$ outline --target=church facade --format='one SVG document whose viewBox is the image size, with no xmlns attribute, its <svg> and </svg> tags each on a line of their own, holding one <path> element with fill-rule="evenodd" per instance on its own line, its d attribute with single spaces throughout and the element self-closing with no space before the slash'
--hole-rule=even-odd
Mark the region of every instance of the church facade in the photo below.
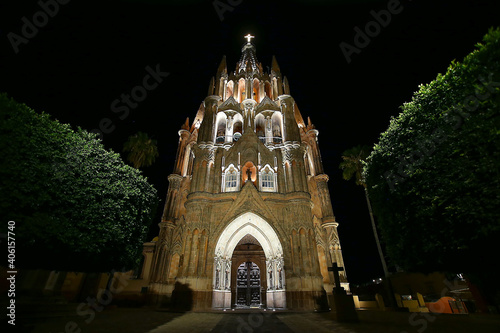
<svg viewBox="0 0 500 333">
<path fill-rule="evenodd" d="M 327 292 L 331 292 L 334 282 L 327 268 L 334 262 L 343 267 L 341 248 L 327 183 L 329 178 L 324 172 L 318 145 L 318 132 L 309 120 L 305 123 L 290 91 L 287 79 L 283 76 L 274 56 L 270 71 L 266 72 L 257 60 L 255 46 L 250 41 L 253 36 L 248 36 L 234 71 L 228 71 L 225 56 L 210 83 L 208 94 L 191 123 L 188 118 L 179 131 L 178 151 L 173 173 L 168 176 L 169 186 L 158 236 L 154 242 L 144 243 L 143 279 L 149 279 L 148 294 L 160 302 L 171 299 L 180 285 L 188 289 L 194 310 L 264 307 L 275 309 L 313 310 L 325 304 Z M 344 271 L 340 277 L 343 286 L 349 288 Z"/>
</svg>

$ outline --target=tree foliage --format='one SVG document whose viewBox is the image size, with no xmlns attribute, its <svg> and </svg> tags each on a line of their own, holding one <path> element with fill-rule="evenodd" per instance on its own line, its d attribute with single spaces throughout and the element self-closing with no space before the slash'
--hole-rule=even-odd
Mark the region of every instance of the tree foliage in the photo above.
<svg viewBox="0 0 500 333">
<path fill-rule="evenodd" d="M 342 161 L 339 165 L 339 169 L 343 170 L 343 180 L 350 180 L 354 175 L 356 185 L 366 186 L 364 179 L 363 170 L 364 166 L 364 162 L 369 155 L 371 148 L 367 146 L 356 146 L 345 151 L 342 155 Z"/>
<path fill-rule="evenodd" d="M 142 132 L 139 132 L 134 135 L 130 136 L 126 143 L 124 145 L 124 152 L 128 152 L 127 158 L 129 162 L 131 162 L 134 167 L 138 169 L 142 167 L 146 167 L 152 165 L 157 157 L 159 156 L 156 140 L 149 138 L 148 135 Z"/>
<path fill-rule="evenodd" d="M 96 136 L 82 129 L 72 130 L 70 126 L 53 120 L 46 113 L 38 114 L 24 104 L 20 104 L 0 93 L 0 144 L 2 155 L 0 166 L 0 209 L 3 221 L 16 220 L 16 265 L 22 268 L 39 268 L 74 271 L 108 271 L 112 269 L 129 269 L 135 266 L 142 250 L 142 244 L 158 202 L 156 191 L 137 170 L 125 164 L 117 153 L 106 150 Z"/>
<path fill-rule="evenodd" d="M 431 271 L 436 270 L 485 276 L 494 261 L 498 262 L 496 244 L 500 239 L 500 29 L 491 29 L 480 45 L 461 62 L 452 61 L 445 74 L 439 74 L 435 80 L 425 85 L 421 85 L 410 102 L 404 104 L 399 115 L 391 120 L 389 127 L 380 137 L 367 161 L 365 176 L 370 196 L 389 255 L 398 265 L 408 270 Z"/>
</svg>

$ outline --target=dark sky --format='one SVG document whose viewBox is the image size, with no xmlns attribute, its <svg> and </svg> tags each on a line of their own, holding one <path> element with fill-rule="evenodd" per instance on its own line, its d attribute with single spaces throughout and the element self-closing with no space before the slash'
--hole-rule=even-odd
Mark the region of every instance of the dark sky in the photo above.
<svg viewBox="0 0 500 333">
<path fill-rule="evenodd" d="M 49 8 L 54 13 L 45 16 L 38 1 L 16 1 L 0 9 L 0 90 L 38 111 L 45 111 L 61 121 L 90 130 L 97 128 L 102 118 L 110 118 L 116 129 L 103 137 L 105 146 L 119 152 L 126 138 L 138 131 L 146 132 L 158 141 L 160 157 L 154 166 L 146 169 L 145 173 L 158 190 L 163 202 L 168 185 L 167 178 L 173 168 L 179 128 L 188 116 L 192 119 L 207 93 L 208 85 L 223 55 L 227 56 L 228 70 L 234 70 L 246 33 L 253 34 L 259 60 L 265 68 L 271 65 L 272 54 L 276 56 L 282 72 L 288 78 L 291 90 L 304 118 L 310 117 L 320 133 L 320 147 L 329 183 L 334 210 L 337 217 L 348 277 L 353 284 L 363 282 L 382 275 L 362 188 L 343 180 L 338 166 L 342 151 L 359 144 L 373 145 L 388 125 L 390 116 L 398 115 L 398 107 L 410 99 L 420 83 L 428 83 L 445 70 L 453 59 L 460 60 L 473 49 L 490 27 L 500 25 L 500 2 L 479 0 L 461 1 L 400 1 L 339 1 L 300 0 L 278 1 L 220 0 L 214 3 L 227 8 L 216 11 L 213 1 L 135 1 L 131 0 L 99 1 L 72 0 Z M 122 120 L 111 109 L 112 102 L 142 83 L 148 65 L 170 74 Z M 372 36 L 347 63 L 339 45 L 343 42 L 354 46 L 355 27 L 364 30 L 368 23 Z M 373 14 L 389 7 L 395 12 L 377 32 Z M 14 35 L 25 38 L 15 49 L 11 40 Z M 35 21 L 39 25 L 34 32 L 27 26 Z M 156 234 L 156 220 L 150 234 Z M 41 3 L 52 3 L 56 0 L 42 0 Z"/>
</svg>

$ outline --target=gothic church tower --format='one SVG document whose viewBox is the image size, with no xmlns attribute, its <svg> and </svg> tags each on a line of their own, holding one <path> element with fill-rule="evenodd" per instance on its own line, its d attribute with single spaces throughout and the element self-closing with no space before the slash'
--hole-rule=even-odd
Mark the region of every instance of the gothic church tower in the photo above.
<svg viewBox="0 0 500 333">
<path fill-rule="evenodd" d="M 192 298 L 193 310 L 263 307 L 276 309 L 315 310 L 326 298 L 325 291 L 331 292 L 334 282 L 327 269 L 332 262 L 344 266 L 327 183 L 329 177 L 324 173 L 318 145 L 318 132 L 309 120 L 305 123 L 274 56 L 270 72 L 265 72 L 256 57 L 256 50 L 249 34 L 235 70 L 229 73 L 224 56 L 215 77 L 211 79 L 207 95 L 191 124 L 188 118 L 179 131 L 178 151 L 173 173 L 168 177 L 169 186 L 158 238 L 144 245 L 145 259 L 142 278 L 149 279 L 148 293 L 162 302 L 171 298 L 174 288 L 185 286 L 176 295 L 188 288 L 192 291 L 183 296 Z M 340 279 L 344 286 L 349 287 L 343 271 Z"/>
</svg>

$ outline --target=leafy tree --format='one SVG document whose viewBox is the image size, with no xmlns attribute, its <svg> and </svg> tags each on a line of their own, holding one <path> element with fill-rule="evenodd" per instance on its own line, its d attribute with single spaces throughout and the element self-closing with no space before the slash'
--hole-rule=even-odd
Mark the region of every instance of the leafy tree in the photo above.
<svg viewBox="0 0 500 333">
<path fill-rule="evenodd" d="M 370 153 L 370 147 L 366 146 L 357 146 L 345 151 L 342 155 L 343 160 L 338 167 L 343 170 L 343 178 L 348 181 L 354 177 L 356 185 L 363 186 L 368 208 L 373 231 L 384 274 L 387 278 L 389 274 L 384 256 L 379 239 L 370 201 L 365 180 L 363 174 L 364 162 Z"/>
<path fill-rule="evenodd" d="M 420 86 L 410 102 L 404 104 L 398 117 L 391 119 L 389 127 L 381 136 L 368 159 L 365 170 L 368 189 L 389 256 L 400 266 L 406 269 L 427 272 L 436 270 L 467 274 L 484 288 L 491 288 L 487 294 L 493 295 L 496 287 L 491 268 L 498 259 L 497 243 L 500 239 L 500 40 L 500 29 L 491 29 L 480 45 L 461 62 L 453 61 L 444 74 L 439 74 L 435 80 L 428 84 Z"/>
<path fill-rule="evenodd" d="M 75 131 L 68 125 L 52 120 L 46 113 L 38 114 L 24 104 L 20 104 L 0 93 L 0 147 L 3 155 L 0 164 L 0 210 L 3 220 L 15 220 L 16 250 L 16 266 L 23 268 L 38 268 L 73 271 L 108 271 L 112 269 L 133 268 L 139 259 L 143 241 L 158 202 L 156 191 L 137 170 L 125 164 L 117 153 L 106 150 L 95 135 L 81 129 Z"/>
<path fill-rule="evenodd" d="M 127 158 L 129 162 L 131 162 L 136 169 L 152 165 L 157 157 L 159 156 L 156 140 L 150 139 L 146 133 L 139 132 L 134 135 L 130 136 L 126 143 L 124 145 L 124 152 L 129 152 Z"/>
</svg>

